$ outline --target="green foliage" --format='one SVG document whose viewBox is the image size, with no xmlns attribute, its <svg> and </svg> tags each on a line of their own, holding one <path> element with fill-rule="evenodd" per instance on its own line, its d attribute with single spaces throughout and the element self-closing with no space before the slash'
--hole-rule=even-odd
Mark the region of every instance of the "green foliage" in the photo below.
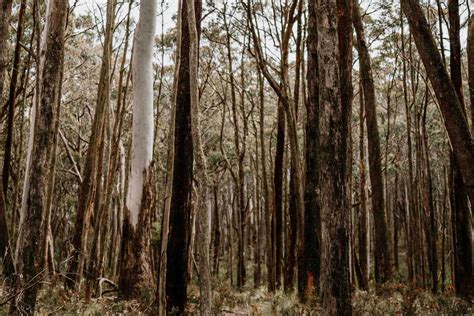
<svg viewBox="0 0 474 316">
<path fill-rule="evenodd" d="M 153 222 L 151 226 L 151 238 L 150 240 L 152 247 L 156 247 L 160 245 L 161 241 L 161 222 L 159 221 L 155 221 L 157 222 Z"/>
</svg>

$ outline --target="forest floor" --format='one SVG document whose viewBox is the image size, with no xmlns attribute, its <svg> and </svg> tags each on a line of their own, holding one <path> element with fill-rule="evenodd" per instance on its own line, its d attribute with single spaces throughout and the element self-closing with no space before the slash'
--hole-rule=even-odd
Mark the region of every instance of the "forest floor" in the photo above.
<svg viewBox="0 0 474 316">
<path fill-rule="evenodd" d="M 435 295 L 421 291 L 409 291 L 401 286 L 393 289 L 382 297 L 372 292 L 356 291 L 353 300 L 353 311 L 355 315 L 427 315 L 440 314 L 447 315 L 474 314 L 474 306 L 456 297 L 452 294 Z M 315 302 L 304 304 L 299 303 L 297 297 L 293 294 L 286 294 L 281 291 L 271 294 L 266 291 L 265 287 L 244 290 L 239 292 L 225 284 L 216 284 L 214 291 L 214 314 L 219 315 L 319 315 L 322 311 L 319 304 Z M 65 291 L 60 287 L 50 286 L 45 284 L 38 297 L 37 310 L 37 315 L 140 315 L 152 314 L 151 306 L 135 301 L 124 301 L 118 300 L 115 293 L 107 294 L 101 298 L 94 298 L 87 302 L 76 294 Z M 198 308 L 199 292 L 197 286 L 191 285 L 188 291 L 188 314 L 193 315 L 198 314 Z M 0 308 L 0 315 L 6 315 L 8 311 L 8 304 L 2 304 Z M 5 297 L 0 285 L 0 303 L 4 302 L 1 297 Z"/>
</svg>

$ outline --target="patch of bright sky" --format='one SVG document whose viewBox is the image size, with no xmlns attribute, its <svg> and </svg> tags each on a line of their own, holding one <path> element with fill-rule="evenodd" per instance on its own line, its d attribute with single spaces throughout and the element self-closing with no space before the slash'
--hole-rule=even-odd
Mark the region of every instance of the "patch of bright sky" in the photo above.
<svg viewBox="0 0 474 316">
<path fill-rule="evenodd" d="M 158 2 L 157 20 L 156 35 L 160 34 L 164 31 L 165 33 L 171 28 L 175 27 L 175 22 L 173 18 L 177 13 L 177 1 L 167 1 L 157 0 Z M 105 0 L 78 0 L 74 13 L 78 15 L 83 15 L 91 13 L 96 13 L 98 10 L 98 8 L 105 8 L 107 1 Z M 139 0 L 134 1 L 135 5 L 132 14 L 137 22 L 139 13 L 138 8 Z M 128 5 L 124 5 L 122 11 L 125 11 Z M 75 0 L 70 0 L 71 4 L 75 2 Z M 123 2 L 123 0 L 120 0 L 116 2 Z M 127 4 L 131 0 L 126 0 Z"/>
</svg>

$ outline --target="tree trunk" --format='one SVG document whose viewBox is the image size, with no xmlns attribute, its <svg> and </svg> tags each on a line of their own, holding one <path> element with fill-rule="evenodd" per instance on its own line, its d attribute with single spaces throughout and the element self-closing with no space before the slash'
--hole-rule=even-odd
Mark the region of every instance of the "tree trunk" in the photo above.
<svg viewBox="0 0 474 316">
<path fill-rule="evenodd" d="M 99 160 L 97 154 L 103 144 L 102 140 L 103 136 L 102 130 L 104 129 L 106 112 L 109 107 L 110 93 L 110 72 L 112 52 L 112 46 L 115 16 L 115 0 L 108 0 L 107 4 L 108 10 L 103 52 L 95 113 L 85 162 L 79 192 L 76 218 L 72 240 L 72 251 L 66 286 L 72 288 L 81 281 L 84 262 L 84 253 L 87 253 L 86 244 L 90 223 L 90 219 L 93 209 L 94 193 L 96 189 L 96 179 Z"/>
<path fill-rule="evenodd" d="M 35 157 L 27 166 L 25 178 L 25 193 L 22 205 L 20 227 L 17 247 L 17 272 L 22 274 L 23 278 L 17 285 L 17 291 L 26 286 L 25 291 L 17 303 L 16 308 L 29 314 L 34 312 L 37 292 L 39 288 L 39 283 L 43 277 L 43 268 L 41 264 L 41 237 L 48 231 L 41 231 L 44 227 L 43 223 L 47 205 L 47 193 L 55 130 L 55 126 L 57 118 L 56 107 L 60 101 L 59 88 L 60 84 L 61 64 L 64 48 L 64 39 L 68 9 L 68 1 L 60 0 L 51 0 L 48 5 L 47 25 L 43 34 L 42 56 L 43 60 L 40 64 L 40 91 L 36 91 L 38 103 L 35 104 L 36 112 L 33 130 L 30 152 L 31 157 Z"/>
<path fill-rule="evenodd" d="M 366 177 L 366 149 L 365 145 L 364 118 L 365 114 L 364 107 L 364 94 L 361 83 L 359 91 L 360 97 L 359 134 L 359 147 L 360 189 L 359 195 L 360 201 L 358 223 L 358 245 L 359 255 L 358 260 L 360 268 L 361 279 L 360 280 L 360 288 L 367 291 L 369 288 L 369 250 L 368 252 L 369 244 L 369 218 L 367 208 Z"/>
<path fill-rule="evenodd" d="M 351 1 L 317 0 L 318 58 L 320 114 L 319 122 L 321 163 L 320 183 L 326 184 L 320 189 L 322 228 L 321 276 L 322 306 L 328 314 L 348 315 L 352 314 L 351 297 L 351 288 L 349 276 L 349 225 L 350 213 L 349 180 L 350 160 L 349 139 L 352 90 L 351 83 L 352 55 L 351 51 L 352 41 Z"/>
<path fill-rule="evenodd" d="M 307 49 L 308 53 L 307 62 L 307 72 L 308 92 L 306 104 L 306 150 L 305 155 L 306 169 L 305 186 L 304 237 L 304 243 L 305 291 L 304 299 L 312 299 L 315 290 L 319 291 L 320 278 L 321 252 L 321 221 L 320 206 L 317 191 L 319 188 L 319 175 L 320 171 L 319 156 L 319 94 L 318 81 L 317 20 L 316 1 L 308 1 L 308 26 Z"/>
<path fill-rule="evenodd" d="M 376 99 L 370 56 L 366 42 L 363 24 L 359 6 L 354 4 L 353 15 L 353 21 L 357 36 L 357 47 L 359 54 L 359 60 L 362 84 L 364 96 L 364 105 L 366 112 L 366 118 L 368 141 L 369 163 L 369 173 L 371 182 L 372 194 L 372 208 L 374 219 L 375 238 L 374 253 L 375 281 L 378 286 L 389 281 L 391 274 L 391 267 L 388 243 L 388 231 L 386 218 L 384 192 L 384 186 L 381 163 L 382 159 L 380 145 L 380 139 L 377 122 Z"/>
<path fill-rule="evenodd" d="M 457 153 L 453 151 L 452 154 L 451 165 L 453 177 L 452 184 L 453 195 L 454 199 L 452 205 L 453 216 L 454 268 L 454 283 L 457 294 L 467 298 L 474 295 L 474 285 L 472 265 L 472 234 L 471 215 L 467 195 L 469 188 L 465 188 L 466 181 L 462 173 L 458 159 Z M 448 0 L 448 11 L 450 26 L 449 30 L 450 46 L 450 74 L 464 118 L 467 120 L 463 94 L 461 64 L 461 54 L 459 10 L 459 4 L 458 0 Z M 471 166 L 474 161 L 471 160 Z"/>
<path fill-rule="evenodd" d="M 23 31 L 24 18 L 26 9 L 26 0 L 22 0 L 20 6 L 20 10 L 18 14 L 18 21 L 17 26 L 16 41 L 10 86 L 9 97 L 6 106 L 8 111 L 7 118 L 6 134 L 7 134 L 5 142 L 5 154 L 3 166 L 3 188 L 6 201 L 8 200 L 8 184 L 9 180 L 11 159 L 14 131 L 14 122 L 16 91 L 20 60 L 21 46 Z M 2 99 L 0 96 L 0 106 L 2 103 Z M 0 95 L 3 93 L 0 87 Z"/>
<path fill-rule="evenodd" d="M 210 184 L 207 172 L 207 165 L 201 141 L 201 132 L 199 112 L 199 92 L 198 79 L 199 57 L 200 22 L 202 9 L 199 1 L 194 2 L 191 1 L 187 3 L 189 38 L 189 71 L 191 111 L 191 122 L 193 149 L 193 153 L 195 160 L 195 175 L 197 191 L 197 201 L 196 206 L 197 210 L 196 247 L 196 262 L 198 266 L 198 271 L 200 294 L 200 315 L 210 315 L 212 311 L 211 273 L 209 253 L 210 247 L 210 223 L 212 206 L 210 192 Z"/>
<path fill-rule="evenodd" d="M 275 288 L 278 289 L 281 287 L 281 283 L 283 259 L 283 169 L 285 134 L 285 114 L 281 103 L 278 104 L 277 125 L 277 136 L 274 162 L 273 183 L 273 199 L 275 223 L 274 245 L 275 249 Z"/>
<path fill-rule="evenodd" d="M 177 81 L 177 91 L 175 109 L 174 154 L 174 160 L 169 225 L 169 238 L 167 247 L 166 290 L 166 308 L 168 313 L 175 312 L 184 313 L 187 296 L 187 287 L 188 277 L 187 270 L 191 224 L 190 220 L 191 212 L 191 202 L 193 167 L 193 147 L 191 115 L 190 64 L 191 52 L 188 13 L 188 2 L 181 2 L 181 21 L 180 59 L 176 62 L 179 69 Z M 200 18 L 200 2 L 195 0 L 196 16 Z M 196 23 L 201 19 L 196 18 Z"/>
<path fill-rule="evenodd" d="M 122 261 L 119 283 L 120 293 L 125 297 L 140 297 L 151 285 L 150 231 L 150 215 L 154 208 L 154 189 L 152 161 L 153 155 L 154 120 L 153 113 L 154 109 L 153 94 L 153 51 L 155 35 L 157 0 L 145 0 L 140 2 L 140 12 L 138 24 L 135 33 L 135 38 L 132 69 L 133 73 L 133 124 L 131 169 L 126 206 L 124 215 L 122 247 L 121 253 Z"/>
</svg>

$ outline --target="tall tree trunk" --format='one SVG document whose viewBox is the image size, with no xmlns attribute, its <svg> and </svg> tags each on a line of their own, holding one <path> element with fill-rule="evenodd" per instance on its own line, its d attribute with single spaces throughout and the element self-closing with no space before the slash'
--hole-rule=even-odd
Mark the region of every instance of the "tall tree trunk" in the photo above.
<svg viewBox="0 0 474 316">
<path fill-rule="evenodd" d="M 305 280 L 305 299 L 310 299 L 313 295 L 315 290 L 319 291 L 321 256 L 321 221 L 320 206 L 317 191 L 319 188 L 319 175 L 320 171 L 319 156 L 319 94 L 318 81 L 317 20 L 316 1 L 308 1 L 308 26 L 307 49 L 308 53 L 307 62 L 307 72 L 308 92 L 306 104 L 306 145 L 305 160 L 306 164 L 305 191 L 305 208 L 304 215 L 305 221 L 304 232 L 304 242 Z"/>
<path fill-rule="evenodd" d="M 210 248 L 210 221 L 212 206 L 210 192 L 210 184 L 207 172 L 207 165 L 204 154 L 200 135 L 201 131 L 199 114 L 199 88 L 198 84 L 199 52 L 200 22 L 202 9 L 200 2 L 189 1 L 187 5 L 188 13 L 188 22 L 190 45 L 189 54 L 190 84 L 192 137 L 196 171 L 195 175 L 197 191 L 197 201 L 196 206 L 197 210 L 196 249 L 196 262 L 198 266 L 198 271 L 200 294 L 200 315 L 210 315 L 212 311 L 212 303 L 211 274 L 209 252 Z"/>
<path fill-rule="evenodd" d="M 173 89 L 171 113 L 170 117 L 171 121 L 168 133 L 168 138 L 167 163 L 166 167 L 167 172 L 166 177 L 165 199 L 163 208 L 160 251 L 160 260 L 158 270 L 158 281 L 156 299 L 157 309 L 159 315 L 166 315 L 167 309 L 167 296 L 166 282 L 168 261 L 167 256 L 167 252 L 169 240 L 170 218 L 174 175 L 175 141 L 175 137 L 177 104 L 179 97 L 179 93 L 180 86 L 178 85 L 181 73 L 180 70 L 182 38 L 182 26 L 183 22 L 182 7 L 183 2 L 179 0 L 178 5 L 177 28 L 176 38 L 177 42 L 175 54 L 175 65 L 173 79 Z"/>
<path fill-rule="evenodd" d="M 93 209 L 94 193 L 96 189 L 96 179 L 99 160 L 97 154 L 103 144 L 102 139 L 103 135 L 102 130 L 104 129 L 106 112 L 109 107 L 110 95 L 110 73 L 112 53 L 112 46 L 115 16 L 115 0 L 108 0 L 107 5 L 108 9 L 107 14 L 106 29 L 100 74 L 96 107 L 86 158 L 83 169 L 82 180 L 79 191 L 76 219 L 74 226 L 74 231 L 72 239 L 72 251 L 70 264 L 66 281 L 66 286 L 72 288 L 81 280 L 84 262 L 84 257 L 83 255 L 86 251 L 86 242 L 88 234 L 91 214 Z"/>
<path fill-rule="evenodd" d="M 359 194 L 360 202 L 358 221 L 358 249 L 359 255 L 358 260 L 360 268 L 360 272 L 361 276 L 360 281 L 360 288 L 367 291 L 369 286 L 369 250 L 369 218 L 367 208 L 366 177 L 366 155 L 365 139 L 364 118 L 365 114 L 364 107 L 364 94 L 361 82 L 359 91 L 360 97 L 359 134 L 359 146 L 360 190 Z"/>
<path fill-rule="evenodd" d="M 281 287 L 281 283 L 283 259 L 283 168 L 285 140 L 285 116 L 284 109 L 279 101 L 278 107 L 277 120 L 277 136 L 274 162 L 273 183 L 273 197 L 275 229 L 274 237 L 275 239 L 274 243 L 275 251 L 275 286 L 277 290 Z"/>
<path fill-rule="evenodd" d="M 362 85 L 364 93 L 364 104 L 366 115 L 367 132 L 368 138 L 369 166 L 372 194 L 372 208 L 374 219 L 375 238 L 374 253 L 375 281 L 378 286 L 389 281 L 391 274 L 391 267 L 388 243 L 388 230 L 386 218 L 384 192 L 384 186 L 381 162 L 382 162 L 380 143 L 380 139 L 377 122 L 376 99 L 370 56 L 365 37 L 363 24 L 359 6 L 354 4 L 353 11 L 353 21 L 357 36 L 357 47 L 359 54 L 359 59 L 361 74 Z"/>
<path fill-rule="evenodd" d="M 453 176 L 451 189 L 453 198 L 452 201 L 453 222 L 454 278 L 454 282 L 456 293 L 466 298 L 474 295 L 474 279 L 472 267 L 472 234 L 471 213 L 469 207 L 468 198 L 461 173 L 460 166 L 457 161 L 456 153 L 452 151 L 451 164 L 452 174 Z M 459 12 L 459 4 L 458 0 L 448 0 L 448 13 L 450 25 L 449 29 L 450 47 L 450 71 L 451 79 L 464 115 L 467 122 L 462 83 L 461 62 L 460 23 Z"/>
<path fill-rule="evenodd" d="M 16 91 L 19 70 L 22 37 L 23 35 L 23 27 L 26 8 L 26 0 L 22 0 L 20 6 L 20 10 L 18 14 L 18 18 L 15 50 L 12 71 L 9 95 L 6 107 L 8 111 L 7 116 L 6 136 L 5 145 L 5 154 L 3 166 L 3 188 L 6 201 L 8 200 L 8 186 L 10 171 L 11 158 L 14 132 L 14 128 L 13 126 L 14 122 Z M 0 105 L 2 100 L 0 96 Z M 0 94 L 2 94 L 1 89 Z"/>
<path fill-rule="evenodd" d="M 133 60 L 133 127 L 131 173 L 129 181 L 127 200 L 124 216 L 121 256 L 122 260 L 119 283 L 120 293 L 125 297 L 139 297 L 144 291 L 149 290 L 151 277 L 150 238 L 150 215 L 154 208 L 154 190 L 152 161 L 153 155 L 154 120 L 153 83 L 153 52 L 155 33 L 157 0 L 143 0 L 140 4 L 140 14 L 135 36 Z"/>
<path fill-rule="evenodd" d="M 352 314 L 351 297 L 351 287 L 349 277 L 349 223 L 350 215 L 349 178 L 350 162 L 349 139 L 352 90 L 351 83 L 352 55 L 351 51 L 352 41 L 351 1 L 341 0 L 317 0 L 318 59 L 319 83 L 320 117 L 319 121 L 321 165 L 320 183 L 326 184 L 320 189 L 321 203 L 322 232 L 321 274 L 322 307 L 328 314 L 348 315 Z"/>
<path fill-rule="evenodd" d="M 14 271 L 12 252 L 6 216 L 7 205 L 8 195 L 7 197 L 8 187 L 8 172 L 11 162 L 11 155 L 13 139 L 14 101 L 17 79 L 19 71 L 20 51 L 20 45 L 23 32 L 23 24 L 26 6 L 26 0 L 22 0 L 20 6 L 20 10 L 18 14 L 17 34 L 11 80 L 9 98 L 6 107 L 8 111 L 5 146 L 2 177 L 2 192 L 0 198 L 0 256 L 3 258 L 4 274 L 8 284 L 12 282 L 12 275 Z M 4 75 L 7 64 L 6 43 L 7 45 L 8 26 L 11 13 L 12 1 L 4 0 L 0 2 L 1 13 L 0 11 L 0 106 L 3 106 Z"/>
<path fill-rule="evenodd" d="M 226 52 L 227 64 L 230 86 L 232 119 L 234 127 L 234 133 L 233 138 L 237 159 L 237 163 L 238 167 L 237 176 L 233 175 L 236 186 L 238 196 L 236 201 L 237 203 L 238 217 L 238 224 L 237 231 L 238 235 L 237 254 L 238 258 L 237 265 L 237 287 L 241 287 L 245 285 L 246 281 L 245 259 L 244 246 L 244 232 L 245 224 L 244 220 L 246 211 L 245 209 L 244 176 L 245 141 L 241 141 L 239 120 L 237 110 L 236 84 L 234 74 L 234 69 L 232 53 L 231 39 L 231 35 L 226 15 L 226 13 L 224 13 L 224 26 L 226 33 Z M 227 10 L 227 5 L 225 5 L 224 12 Z M 243 138 L 245 138 L 245 130 L 244 132 Z"/>
<path fill-rule="evenodd" d="M 187 288 L 188 276 L 187 269 L 191 228 L 190 218 L 191 214 L 191 202 L 193 167 L 193 147 L 191 115 L 190 64 L 191 53 L 188 11 L 188 1 L 181 2 L 181 18 L 180 57 L 176 64 L 179 69 L 177 81 L 177 91 L 175 109 L 174 154 L 174 160 L 169 225 L 169 238 L 167 247 L 166 288 L 166 308 L 168 313 L 175 312 L 184 313 L 187 296 Z M 200 0 L 195 0 L 196 24 L 200 19 Z"/>
<path fill-rule="evenodd" d="M 428 87 L 426 87 L 426 100 L 424 106 L 421 127 L 422 143 L 423 147 L 422 150 L 424 157 L 424 175 L 423 201 L 425 212 L 425 224 L 428 260 L 431 280 L 431 289 L 432 293 L 436 294 L 438 290 L 438 264 L 437 241 L 437 233 L 435 213 L 436 212 L 434 203 L 432 171 L 431 170 L 430 157 L 428 139 L 426 128 L 426 118 L 428 102 Z"/>
<path fill-rule="evenodd" d="M 64 50 L 64 39 L 68 9 L 68 2 L 63 0 L 51 0 L 48 5 L 47 25 L 43 34 L 43 44 L 40 58 L 44 58 L 40 65 L 40 90 L 36 91 L 38 103 L 35 104 L 36 110 L 32 138 L 30 150 L 30 155 L 35 158 L 28 164 L 25 177 L 25 193 L 22 206 L 20 228 L 17 247 L 17 269 L 23 276 L 22 280 L 17 284 L 17 291 L 25 287 L 25 291 L 17 303 L 16 308 L 30 314 L 34 313 L 36 297 L 40 282 L 43 277 L 43 268 L 41 264 L 42 248 L 40 243 L 43 238 L 37 238 L 47 233 L 44 229 L 44 216 L 46 211 L 48 183 L 53 146 L 55 135 L 55 126 L 57 118 L 56 107 L 60 100 L 59 90 L 61 74 L 61 63 Z"/>
<path fill-rule="evenodd" d="M 405 209 L 405 224 L 406 232 L 407 254 L 406 258 L 407 260 L 408 278 L 410 283 L 413 283 L 414 279 L 414 260 L 413 233 L 410 216 L 414 210 L 414 199 L 412 190 L 413 186 L 413 169 L 412 146 L 412 130 L 410 106 L 408 98 L 407 73 L 407 60 L 405 44 L 404 26 L 403 15 L 400 11 L 401 41 L 402 69 L 402 81 L 404 102 L 407 130 L 407 145 L 408 167 L 408 183 L 405 182 L 405 190 L 407 203 Z"/>
</svg>

